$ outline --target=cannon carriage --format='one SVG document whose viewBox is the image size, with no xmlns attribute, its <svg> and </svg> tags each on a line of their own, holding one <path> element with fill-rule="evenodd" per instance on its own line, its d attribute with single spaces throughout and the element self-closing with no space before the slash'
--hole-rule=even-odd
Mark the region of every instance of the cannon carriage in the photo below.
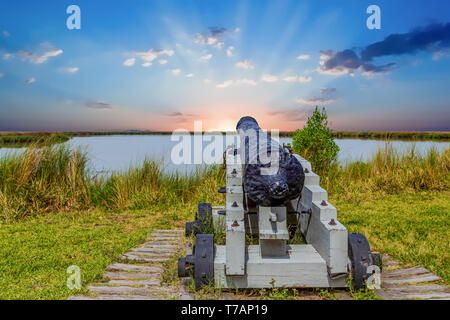
<svg viewBox="0 0 450 320">
<path fill-rule="evenodd" d="M 220 207 L 205 203 L 199 204 L 195 221 L 186 223 L 186 235 L 195 234 L 195 244 L 192 251 L 178 261 L 178 273 L 180 277 L 193 276 L 197 289 L 212 283 L 218 288 L 312 287 L 317 288 L 346 287 L 350 275 L 354 289 L 363 288 L 373 271 L 372 264 L 381 267 L 380 255 L 371 252 L 367 239 L 361 234 L 348 234 L 347 229 L 338 221 L 336 208 L 328 201 L 327 191 L 320 187 L 320 177 L 312 171 L 311 164 L 306 160 L 282 147 L 259 128 L 256 120 L 250 117 L 243 117 L 236 126 L 240 136 L 240 149 L 230 145 L 224 153 L 226 168 L 226 186 L 218 191 L 226 195 L 226 206 Z M 226 245 L 214 245 L 214 236 L 211 232 L 211 225 L 216 233 L 226 233 Z M 300 232 L 307 244 L 288 244 L 288 240 L 296 235 Z M 246 244 L 246 234 L 259 238 L 258 244 Z"/>
</svg>

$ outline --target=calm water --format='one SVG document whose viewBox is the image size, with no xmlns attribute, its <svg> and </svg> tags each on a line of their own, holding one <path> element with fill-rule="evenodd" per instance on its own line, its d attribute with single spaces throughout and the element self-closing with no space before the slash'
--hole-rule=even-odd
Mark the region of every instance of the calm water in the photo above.
<svg viewBox="0 0 450 320">
<path fill-rule="evenodd" d="M 146 135 L 140 136 L 132 135 L 128 136 L 120 135 L 115 136 L 79 137 L 71 139 L 67 144 L 73 147 L 84 147 L 88 151 L 91 161 L 90 165 L 94 172 L 109 172 L 115 170 L 122 170 L 128 168 L 131 163 L 138 164 L 146 157 L 152 158 L 162 162 L 165 169 L 171 171 L 177 170 L 181 172 L 188 172 L 194 170 L 197 165 L 174 164 L 171 158 L 171 152 L 173 147 L 181 142 L 175 141 L 171 141 L 171 136 L 167 135 Z M 376 140 L 340 139 L 336 141 L 340 148 L 338 159 L 341 163 L 358 160 L 365 161 L 379 149 L 385 147 L 387 142 Z M 417 151 L 422 153 L 434 146 L 437 150 L 442 151 L 450 147 L 450 142 L 439 142 L 423 141 L 419 142 L 397 141 L 391 141 L 392 146 L 402 153 L 407 150 L 414 144 Z M 24 149 L 16 149 L 0 148 L 0 156 L 10 152 L 19 152 Z M 223 149 L 234 141 L 225 141 L 225 137 L 222 137 Z M 293 140 L 289 138 L 281 138 L 280 143 L 289 143 Z M 194 141 L 191 137 L 191 149 L 194 150 Z M 203 141 L 203 148 L 212 143 Z M 217 159 L 222 158 L 222 151 L 217 155 Z"/>
</svg>

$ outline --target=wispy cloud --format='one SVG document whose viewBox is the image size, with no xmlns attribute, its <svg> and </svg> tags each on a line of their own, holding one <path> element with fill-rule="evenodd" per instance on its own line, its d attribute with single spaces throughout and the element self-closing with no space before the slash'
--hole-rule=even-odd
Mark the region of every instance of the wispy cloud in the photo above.
<svg viewBox="0 0 450 320">
<path fill-rule="evenodd" d="M 310 76 L 299 76 L 298 80 L 300 81 L 298 82 L 305 83 L 310 82 L 312 81 L 312 77 Z"/>
<path fill-rule="evenodd" d="M 205 55 L 199 58 L 199 61 L 205 61 L 205 62 L 210 60 L 213 56 L 212 54 L 208 54 L 206 55 Z"/>
<path fill-rule="evenodd" d="M 250 60 L 247 59 L 236 63 L 236 67 L 244 69 L 254 69 L 254 65 L 252 64 Z"/>
<path fill-rule="evenodd" d="M 135 56 L 141 59 L 143 63 L 142 66 L 147 67 L 151 66 L 152 61 L 162 56 L 166 56 L 170 57 L 174 55 L 174 50 L 168 49 L 160 49 L 156 50 L 152 48 L 147 51 L 137 51 L 133 53 Z"/>
<path fill-rule="evenodd" d="M 276 82 L 278 81 L 278 77 L 274 75 L 268 74 L 266 74 L 262 76 L 261 80 L 264 82 L 266 82 L 271 83 Z"/>
<path fill-rule="evenodd" d="M 195 77 L 194 76 L 194 74 L 192 73 L 186 74 L 186 77 L 189 78 Z"/>
<path fill-rule="evenodd" d="M 79 68 L 77 67 L 67 67 L 59 69 L 63 72 L 72 74 L 78 72 L 79 70 Z"/>
<path fill-rule="evenodd" d="M 49 59 L 60 55 L 63 53 L 63 50 L 54 48 L 50 43 L 41 43 L 40 48 L 37 52 L 33 52 L 28 50 L 22 50 L 18 51 L 18 55 L 25 61 L 27 61 L 34 64 L 41 64 L 45 62 Z"/>
<path fill-rule="evenodd" d="M 3 60 L 9 60 L 13 58 L 14 56 L 13 54 L 9 53 L 4 53 L 3 56 Z"/>
<path fill-rule="evenodd" d="M 85 104 L 86 107 L 92 109 L 98 109 L 103 110 L 112 109 L 113 107 L 112 105 L 105 102 L 99 101 L 86 101 Z"/>
<path fill-rule="evenodd" d="M 165 59 L 161 59 L 160 61 L 159 59 L 159 63 L 162 65 L 169 63 L 167 62 L 169 61 Z"/>
<path fill-rule="evenodd" d="M 4 73 L 2 72 L 0 72 L 0 77 L 1 79 L 4 75 Z"/>
<path fill-rule="evenodd" d="M 313 106 L 320 105 L 327 105 L 335 101 L 335 95 L 338 89 L 334 88 L 321 88 L 320 91 L 320 96 L 318 97 L 302 98 L 298 98 L 297 97 L 296 102 L 303 105 Z"/>
<path fill-rule="evenodd" d="M 251 86 L 255 86 L 257 85 L 257 81 L 251 79 L 243 78 L 242 79 L 234 80 L 227 80 L 223 82 L 216 85 L 216 88 L 222 89 L 227 88 L 233 86 L 238 86 L 242 85 Z"/>
<path fill-rule="evenodd" d="M 304 54 L 302 54 L 298 56 L 297 59 L 300 60 L 308 60 L 310 59 L 310 55 Z"/>
<path fill-rule="evenodd" d="M 311 98 L 297 98 L 296 101 L 297 103 L 307 105 L 313 106 L 318 105 L 327 105 L 334 101 L 334 99 L 318 97 L 313 97 Z"/>
<path fill-rule="evenodd" d="M 226 54 L 228 57 L 232 57 L 233 55 L 234 48 L 233 46 L 229 46 L 226 50 Z"/>
<path fill-rule="evenodd" d="M 126 59 L 123 64 L 125 66 L 130 67 L 134 65 L 136 61 L 136 59 L 134 58 L 128 58 L 130 59 Z"/>
<path fill-rule="evenodd" d="M 37 81 L 36 80 L 34 77 L 30 77 L 32 78 L 29 78 L 25 80 L 25 84 L 31 84 Z"/>
<path fill-rule="evenodd" d="M 306 83 L 311 81 L 312 79 L 312 77 L 310 76 L 287 76 L 282 79 L 283 81 L 291 83 L 297 82 Z"/>
<path fill-rule="evenodd" d="M 2 36 L 5 37 L 5 38 L 10 36 L 10 35 L 9 31 L 5 30 L 2 31 Z"/>
<path fill-rule="evenodd" d="M 172 74 L 172 75 L 177 76 L 181 73 L 181 69 L 172 69 L 170 70 Z"/>
</svg>

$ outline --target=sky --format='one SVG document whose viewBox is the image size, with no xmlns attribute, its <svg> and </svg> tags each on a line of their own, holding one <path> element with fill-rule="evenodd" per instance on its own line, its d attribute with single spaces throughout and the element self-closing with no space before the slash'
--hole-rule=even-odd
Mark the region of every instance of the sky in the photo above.
<svg viewBox="0 0 450 320">
<path fill-rule="evenodd" d="M 249 0 L 161 0 L 128 0 L 12 1 L 0 0 L 0 131 L 39 131 L 138 130 L 169 131 L 177 129 L 193 130 L 195 121 L 202 121 L 202 130 L 232 130 L 241 116 L 254 116 L 264 129 L 295 130 L 301 128 L 316 105 L 326 108 L 333 130 L 365 131 L 450 131 L 450 1 L 430 0 L 387 1 Z M 65 11 L 71 4 L 80 7 L 80 29 L 69 29 L 66 22 L 71 15 Z M 369 29 L 366 22 L 371 15 L 365 11 L 371 4 L 380 7 L 380 29 Z"/>
</svg>

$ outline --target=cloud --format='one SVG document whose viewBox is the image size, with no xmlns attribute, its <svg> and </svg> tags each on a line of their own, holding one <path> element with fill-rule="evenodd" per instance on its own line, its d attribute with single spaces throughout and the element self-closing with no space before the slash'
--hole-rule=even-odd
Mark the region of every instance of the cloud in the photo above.
<svg viewBox="0 0 450 320">
<path fill-rule="evenodd" d="M 183 115 L 181 112 L 172 112 L 168 114 L 167 115 L 167 116 L 172 117 L 184 116 Z"/>
<path fill-rule="evenodd" d="M 113 107 L 113 106 L 107 103 L 99 101 L 86 101 L 85 104 L 86 107 L 92 109 L 99 109 L 103 110 L 112 109 Z"/>
<path fill-rule="evenodd" d="M 212 54 L 208 54 L 199 58 L 199 61 L 209 61 L 211 59 L 213 55 Z"/>
<path fill-rule="evenodd" d="M 304 83 L 310 82 L 312 79 L 312 77 L 310 76 L 299 76 L 299 79 L 298 77 L 299 82 Z"/>
<path fill-rule="evenodd" d="M 31 84 L 35 82 L 37 80 L 33 77 L 30 78 L 25 80 L 25 84 Z"/>
<path fill-rule="evenodd" d="M 5 38 L 10 36 L 10 34 L 7 30 L 3 30 L 2 33 L 3 37 L 5 37 Z"/>
<path fill-rule="evenodd" d="M 164 56 L 173 56 L 174 52 L 173 50 L 166 49 L 162 49 L 156 50 L 152 48 L 147 51 L 138 51 L 134 52 L 135 56 L 140 58 L 144 63 L 148 63 L 151 62 L 159 57 Z"/>
<path fill-rule="evenodd" d="M 225 43 L 222 41 L 218 41 L 220 42 L 216 42 L 218 43 L 214 45 L 214 47 L 220 50 L 224 47 Z"/>
<path fill-rule="evenodd" d="M 22 50 L 18 51 L 18 55 L 25 61 L 36 64 L 41 64 L 45 62 L 50 58 L 58 56 L 62 54 L 64 50 L 54 48 L 51 44 L 47 43 L 42 43 L 38 52 L 34 52 L 27 50 Z"/>
<path fill-rule="evenodd" d="M 171 118 L 171 121 L 180 122 L 192 121 L 193 116 L 194 117 L 198 117 L 198 115 L 192 114 L 188 114 L 177 111 L 173 111 L 175 112 L 171 112 L 164 115 Z"/>
<path fill-rule="evenodd" d="M 309 82 L 312 80 L 312 77 L 308 76 L 287 76 L 282 79 L 283 81 L 291 83 L 298 82 L 304 83 Z"/>
<path fill-rule="evenodd" d="M 72 73 L 71 74 L 75 73 L 79 71 L 79 68 L 77 67 L 68 67 L 64 68 L 61 68 L 61 71 L 68 73 Z"/>
<path fill-rule="evenodd" d="M 257 82 L 256 81 L 251 79 L 243 78 L 244 79 L 240 79 L 236 81 L 235 82 L 236 85 L 248 85 L 253 86 L 257 85 Z"/>
<path fill-rule="evenodd" d="M 296 101 L 297 103 L 307 105 L 313 106 L 318 105 L 327 105 L 334 101 L 334 99 L 328 98 L 314 97 L 312 98 L 297 98 Z"/>
<path fill-rule="evenodd" d="M 320 90 L 321 94 L 326 95 L 328 95 L 333 94 L 337 92 L 337 89 L 335 88 L 321 88 Z"/>
<path fill-rule="evenodd" d="M 125 60 L 123 64 L 125 66 L 130 67 L 134 65 L 136 61 L 136 59 L 134 58 L 130 58 L 126 60 Z"/>
<path fill-rule="evenodd" d="M 302 54 L 298 56 L 297 59 L 300 60 L 308 60 L 310 59 L 310 55 L 304 54 Z"/>
<path fill-rule="evenodd" d="M 220 88 L 221 89 L 229 87 L 233 85 L 234 81 L 232 80 L 227 80 L 222 83 L 216 85 L 216 88 Z"/>
<path fill-rule="evenodd" d="M 204 45 L 212 46 L 220 50 L 225 46 L 225 42 L 222 40 L 229 34 L 239 33 L 240 29 L 238 27 L 233 30 L 229 30 L 225 28 L 221 27 L 210 27 L 207 32 L 194 34 L 193 39 L 194 43 Z"/>
<path fill-rule="evenodd" d="M 282 80 L 286 82 L 297 82 L 298 78 L 297 76 L 288 76 L 282 79 Z"/>
<path fill-rule="evenodd" d="M 195 75 L 192 73 L 188 73 L 190 74 L 186 74 L 186 75 L 187 78 L 191 78 Z"/>
<path fill-rule="evenodd" d="M 396 56 L 406 54 L 414 54 L 421 51 L 426 51 L 434 53 L 445 51 L 450 47 L 450 23 L 445 24 L 432 24 L 424 27 L 416 28 L 409 32 L 401 34 L 392 34 L 388 36 L 383 40 L 369 45 L 362 49 L 359 55 L 353 50 L 349 49 L 337 52 L 331 50 L 323 51 L 320 60 L 320 65 L 317 71 L 324 74 L 338 75 L 347 74 L 353 75 L 358 69 L 367 75 L 391 72 L 395 66 L 395 63 L 389 63 L 382 65 L 374 65 L 372 62 L 375 57 Z"/>
<path fill-rule="evenodd" d="M 0 72 L 0 77 L 1 79 L 4 75 L 4 73 L 2 72 Z"/>
<path fill-rule="evenodd" d="M 266 74 L 262 76 L 261 80 L 265 82 L 271 83 L 276 82 L 278 81 L 278 77 L 273 75 L 267 74 Z"/>
<path fill-rule="evenodd" d="M 229 46 L 226 50 L 226 54 L 228 57 L 232 57 L 233 55 L 234 48 L 233 46 Z"/>
<path fill-rule="evenodd" d="M 401 34 L 392 34 L 388 36 L 383 40 L 372 44 L 366 47 L 361 53 L 361 59 L 364 61 L 370 61 L 376 57 L 407 54 L 413 54 L 422 51 L 428 51 L 435 52 L 450 47 L 450 22 L 445 24 L 433 24 L 423 27 L 416 28 L 407 33 Z"/>
<path fill-rule="evenodd" d="M 221 83 L 216 85 L 216 88 L 222 89 L 227 88 L 233 86 L 238 86 L 242 85 L 251 86 L 256 86 L 257 84 L 257 82 L 256 81 L 251 79 L 243 78 L 244 79 L 232 80 L 227 80 Z"/>
<path fill-rule="evenodd" d="M 146 63 L 142 63 L 143 68 L 144 67 L 148 67 L 152 66 L 152 63 L 150 62 L 144 62 Z"/>
<path fill-rule="evenodd" d="M 177 76 L 181 73 L 181 70 L 179 69 L 172 69 L 170 70 L 172 74 L 172 75 Z"/>
<path fill-rule="evenodd" d="M 335 94 L 337 93 L 337 89 L 335 88 L 321 88 L 320 91 L 320 95 L 322 95 L 318 97 L 302 98 L 298 98 L 297 97 L 296 102 L 300 104 L 310 106 L 323 105 L 327 105 L 335 101 Z"/>
<path fill-rule="evenodd" d="M 236 67 L 241 68 L 248 70 L 250 69 L 254 69 L 254 65 L 252 64 L 250 60 L 247 59 L 236 63 Z"/>
<path fill-rule="evenodd" d="M 162 59 L 158 61 L 160 62 L 159 63 L 162 65 L 169 63 L 168 62 L 168 60 Z"/>
<path fill-rule="evenodd" d="M 11 60 L 9 59 L 13 58 L 13 54 L 9 53 L 5 53 L 4 55 L 3 53 L 3 60 Z"/>
<path fill-rule="evenodd" d="M 312 107 L 307 106 L 307 107 L 298 108 L 285 110 L 276 110 L 274 111 L 272 110 L 266 113 L 272 117 L 280 117 L 284 121 L 302 121 L 306 120 L 309 113 L 313 110 Z"/>
</svg>

